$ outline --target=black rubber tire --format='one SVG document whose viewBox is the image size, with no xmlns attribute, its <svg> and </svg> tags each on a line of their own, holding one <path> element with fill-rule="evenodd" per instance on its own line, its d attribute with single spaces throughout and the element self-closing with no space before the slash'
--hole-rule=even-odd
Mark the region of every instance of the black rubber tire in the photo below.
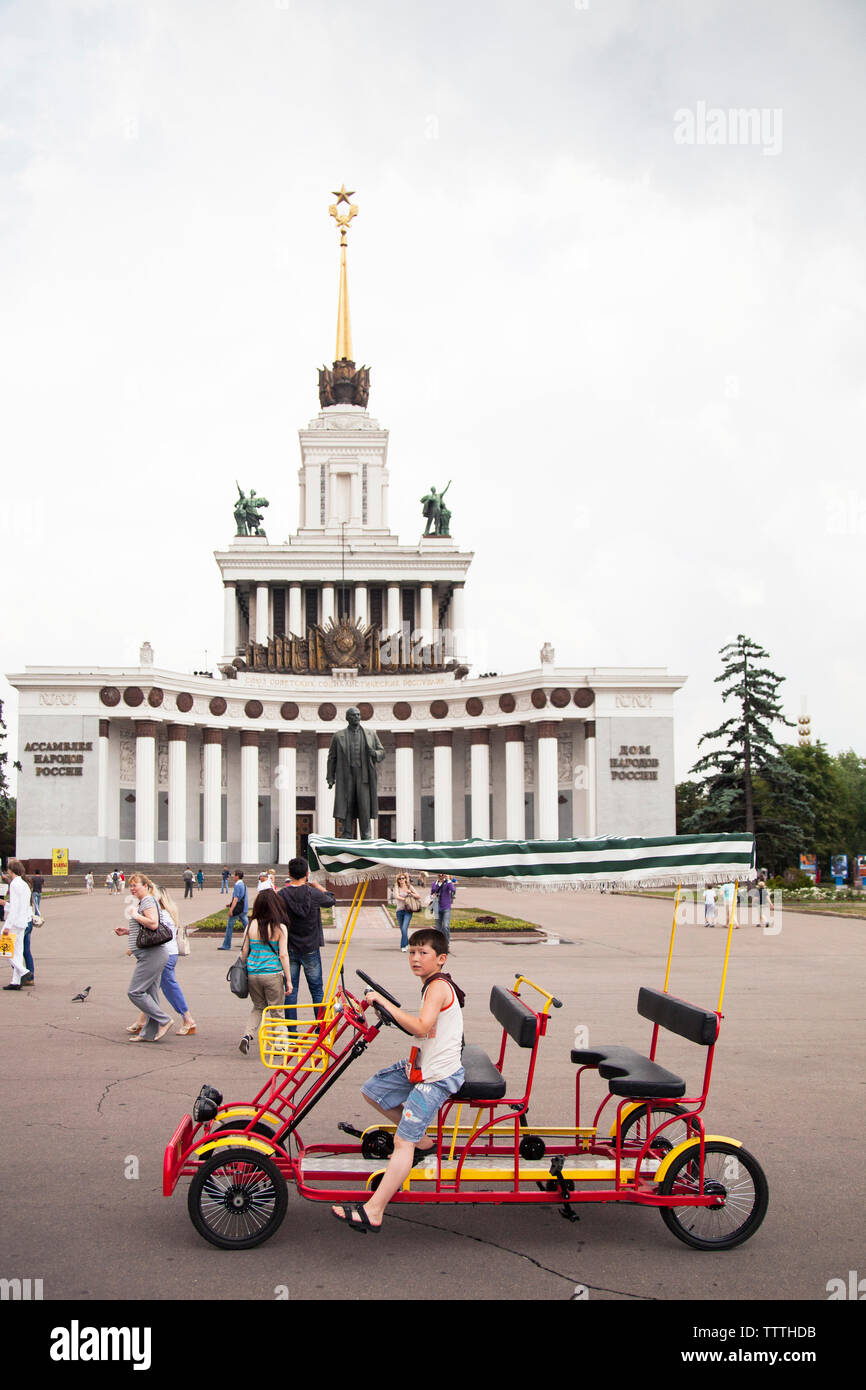
<svg viewBox="0 0 866 1390">
<path fill-rule="evenodd" d="M 721 1207 L 663 1207 L 660 1211 L 664 1223 L 676 1237 L 693 1248 L 704 1250 L 724 1250 L 734 1248 L 749 1239 L 761 1225 L 768 1207 L 768 1185 L 760 1163 L 745 1149 L 726 1141 L 712 1140 L 705 1143 L 704 1189 L 712 1182 L 725 1192 L 726 1201 Z M 661 1195 L 671 1195 L 675 1190 L 694 1193 L 698 1191 L 700 1142 L 696 1141 L 675 1159 L 665 1176 L 660 1189 Z"/>
<path fill-rule="evenodd" d="M 288 1193 L 286 1181 L 270 1158 L 245 1148 L 228 1148 L 216 1152 L 194 1175 L 188 1193 L 189 1215 L 198 1232 L 211 1244 L 222 1250 L 246 1250 L 261 1245 L 275 1233 L 284 1219 L 288 1202 Z"/>
<path fill-rule="evenodd" d="M 650 1103 L 651 1122 L 648 1129 L 646 1120 L 648 1104 L 641 1104 L 626 1117 L 622 1124 L 621 1136 L 623 1143 L 628 1137 L 632 1141 L 640 1140 L 642 1144 L 649 1133 L 661 1123 L 664 1116 L 686 1114 L 685 1107 L 677 1104 L 665 1103 L 655 1106 Z M 668 1126 L 657 1138 L 655 1147 L 661 1152 L 668 1152 L 690 1137 L 687 1126 Z"/>
</svg>

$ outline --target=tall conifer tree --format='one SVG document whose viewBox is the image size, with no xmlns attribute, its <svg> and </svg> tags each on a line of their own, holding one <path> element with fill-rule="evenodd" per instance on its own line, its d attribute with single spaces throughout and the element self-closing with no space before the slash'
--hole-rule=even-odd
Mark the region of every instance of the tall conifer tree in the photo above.
<svg viewBox="0 0 866 1390">
<path fill-rule="evenodd" d="M 740 708 L 717 729 L 704 734 L 698 745 L 725 739 L 725 747 L 706 753 L 690 771 L 707 776 L 703 788 L 707 801 L 688 821 L 689 829 L 695 831 L 706 828 L 740 830 L 755 834 L 755 777 L 762 776 L 775 783 L 782 750 L 772 732 L 771 725 L 776 722 L 793 726 L 783 713 L 778 691 L 784 679 L 762 663 L 768 660 L 768 653 L 750 638 L 741 634 L 720 651 L 724 666 L 715 683 L 724 683 L 722 701 L 734 700 Z"/>
</svg>

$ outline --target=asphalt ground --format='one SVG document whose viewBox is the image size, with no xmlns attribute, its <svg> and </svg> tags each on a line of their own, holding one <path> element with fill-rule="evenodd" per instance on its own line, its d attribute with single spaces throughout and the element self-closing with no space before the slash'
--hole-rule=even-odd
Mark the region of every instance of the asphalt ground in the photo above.
<svg viewBox="0 0 866 1390">
<path fill-rule="evenodd" d="M 340 1299 L 426 1299 L 657 1302 L 662 1301 L 827 1301 L 828 1281 L 866 1272 L 863 1241 L 863 958 L 861 922 L 791 913 L 772 936 L 750 925 L 734 932 L 722 1026 L 706 1119 L 707 1131 L 739 1138 L 760 1161 L 769 1181 L 768 1215 L 753 1239 L 728 1253 L 695 1253 L 673 1237 L 655 1209 L 584 1205 L 574 1225 L 555 1209 L 435 1206 L 393 1209 L 381 1236 L 357 1239 L 334 1220 L 328 1208 L 290 1193 L 287 1217 L 273 1240 L 251 1252 L 221 1252 L 202 1240 L 188 1218 L 184 1183 L 169 1200 L 160 1195 L 163 1147 L 205 1081 L 219 1087 L 227 1101 L 248 1101 L 266 1078 L 259 1058 L 238 1053 L 248 1005 L 231 995 L 224 977 L 231 955 L 217 952 L 218 938 L 197 938 L 177 969 L 199 1031 L 150 1046 L 130 1043 L 124 1030 L 134 1015 L 125 995 L 132 967 L 112 929 L 122 921 L 122 900 L 99 893 L 42 901 L 46 925 L 33 933 L 37 986 L 4 995 L 0 1008 L 3 1050 L 2 1163 L 2 1276 L 42 1280 L 44 1300 Z M 465 1034 L 496 1056 L 500 1031 L 486 1008 L 490 987 L 524 973 L 563 999 L 542 1044 L 530 1115 L 535 1123 L 572 1123 L 575 1073 L 568 1054 L 578 1026 L 590 1042 L 622 1042 L 646 1051 L 651 1027 L 634 1012 L 639 985 L 662 987 L 670 927 L 670 903 L 621 895 L 525 893 L 473 888 L 472 903 L 491 911 L 519 912 L 561 936 L 559 945 L 456 940 L 450 970 L 466 991 Z M 401 1056 L 403 1036 L 385 1029 L 364 1058 L 335 1086 L 303 1129 L 307 1142 L 336 1137 L 339 1119 L 367 1125 L 371 1114 L 358 1093 L 365 1076 Z M 685 999 L 716 1007 L 726 932 L 686 924 L 678 929 L 670 989 Z M 363 968 L 408 1004 L 416 991 L 394 930 L 360 934 L 350 948 L 349 966 Z M 664 1034 L 658 1059 L 700 1084 L 699 1049 Z M 226 903 L 213 889 L 181 905 L 189 922 Z M 513 1051 L 505 1070 L 513 1086 L 520 1078 L 525 1055 Z M 84 1005 L 71 998 L 87 985 L 92 989 Z"/>
</svg>

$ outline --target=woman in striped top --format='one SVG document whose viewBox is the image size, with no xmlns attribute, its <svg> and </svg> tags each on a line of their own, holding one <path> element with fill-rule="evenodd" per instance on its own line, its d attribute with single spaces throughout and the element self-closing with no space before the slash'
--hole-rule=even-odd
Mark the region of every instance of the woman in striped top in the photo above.
<svg viewBox="0 0 866 1390">
<path fill-rule="evenodd" d="M 248 1055 L 252 1040 L 258 1033 L 264 1007 L 283 1004 L 285 995 L 285 980 L 291 976 L 288 954 L 288 923 L 286 910 L 278 894 L 270 889 L 264 889 L 256 895 L 243 943 L 241 955 L 247 967 L 251 1015 L 250 1024 L 239 1045 L 242 1054 Z"/>
</svg>

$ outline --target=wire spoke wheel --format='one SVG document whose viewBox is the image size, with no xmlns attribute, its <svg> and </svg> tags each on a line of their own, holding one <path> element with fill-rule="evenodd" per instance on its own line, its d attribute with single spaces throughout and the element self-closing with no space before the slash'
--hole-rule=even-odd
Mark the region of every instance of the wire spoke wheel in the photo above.
<svg viewBox="0 0 866 1390">
<path fill-rule="evenodd" d="M 663 1221 L 678 1238 L 694 1248 L 709 1250 L 731 1249 L 750 1238 L 761 1224 L 768 1206 L 768 1185 L 760 1164 L 746 1149 L 724 1141 L 708 1141 L 705 1146 L 703 1194 L 718 1197 L 718 1204 L 711 1206 L 678 1206 L 660 1208 Z M 678 1156 L 667 1171 L 661 1186 L 661 1195 L 700 1195 L 700 1147 L 698 1141 Z"/>
<path fill-rule="evenodd" d="M 664 1103 L 657 1105 L 641 1104 L 622 1121 L 621 1135 L 623 1147 L 627 1139 L 632 1145 L 636 1142 L 643 1146 L 648 1136 L 668 1119 L 672 1117 L 686 1114 L 684 1107 L 676 1104 Z M 654 1150 L 666 1153 L 692 1137 L 693 1131 L 688 1119 L 666 1125 L 656 1137 L 653 1146 Z M 649 1112 L 649 1123 L 647 1118 Z"/>
<path fill-rule="evenodd" d="M 284 1218 L 288 1200 L 287 1185 L 275 1164 L 266 1156 L 238 1148 L 225 1150 L 216 1154 L 197 1171 L 190 1185 L 188 1200 L 189 1213 L 195 1227 L 206 1240 L 221 1249 L 250 1249 L 263 1243 L 275 1233 Z"/>
</svg>

